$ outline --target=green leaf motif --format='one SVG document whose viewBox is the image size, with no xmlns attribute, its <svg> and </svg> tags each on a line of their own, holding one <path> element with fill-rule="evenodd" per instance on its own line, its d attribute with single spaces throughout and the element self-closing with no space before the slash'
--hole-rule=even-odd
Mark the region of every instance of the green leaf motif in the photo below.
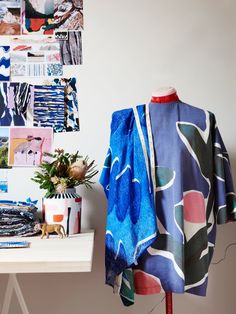
<svg viewBox="0 0 236 314">
<path fill-rule="evenodd" d="M 157 166 L 156 169 L 156 191 L 159 191 L 164 190 L 172 186 L 175 178 L 175 173 L 172 169 L 166 168 L 168 167 Z"/>
<path fill-rule="evenodd" d="M 180 228 L 182 231 L 184 227 L 183 209 L 183 205 L 176 205 L 175 208 L 175 218 L 176 222 Z"/>
<path fill-rule="evenodd" d="M 236 214 L 236 197 L 234 193 L 229 193 L 226 197 L 226 202 L 225 206 L 221 206 L 218 211 L 217 216 L 217 223 L 220 224 L 224 224 L 231 220 L 235 220 Z"/>
<path fill-rule="evenodd" d="M 208 138 L 207 142 L 205 143 L 202 136 L 199 131 L 195 125 L 190 125 L 182 122 L 177 124 L 177 129 L 187 141 L 191 149 L 190 153 L 195 160 L 195 155 L 196 157 L 200 166 L 201 171 L 205 177 L 209 178 L 213 170 L 213 169 L 210 165 L 207 157 L 211 158 L 210 157 L 212 153 L 212 143 L 211 134 Z M 183 143 L 187 146 L 185 142 Z"/>
<path fill-rule="evenodd" d="M 121 288 L 120 293 L 122 301 L 125 306 L 129 306 L 133 304 L 134 304 L 134 285 L 133 270 L 130 268 L 128 268 L 123 271 Z"/>
</svg>

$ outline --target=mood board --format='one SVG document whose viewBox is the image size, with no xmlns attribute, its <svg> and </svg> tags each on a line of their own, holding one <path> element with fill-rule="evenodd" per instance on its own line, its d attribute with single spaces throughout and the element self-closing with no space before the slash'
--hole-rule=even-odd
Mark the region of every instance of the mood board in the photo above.
<svg viewBox="0 0 236 314">
<path fill-rule="evenodd" d="M 78 95 L 78 75 L 79 69 L 83 62 L 82 45 L 82 37 L 84 29 L 83 0 L 0 0 L 0 193 L 8 192 L 7 179 L 9 169 L 17 166 L 24 167 L 40 165 L 44 151 L 52 151 L 54 133 L 69 132 L 75 132 L 80 131 Z M 75 77 L 64 77 L 64 66 L 77 67 Z M 33 152 L 29 157 L 29 152 Z M 35 152 L 39 151 L 38 156 Z"/>
</svg>

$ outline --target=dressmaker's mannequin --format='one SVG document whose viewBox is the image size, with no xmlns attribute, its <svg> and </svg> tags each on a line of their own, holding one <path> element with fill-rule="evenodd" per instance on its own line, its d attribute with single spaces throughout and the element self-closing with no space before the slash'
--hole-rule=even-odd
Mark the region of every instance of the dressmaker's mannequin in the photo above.
<svg viewBox="0 0 236 314">
<path fill-rule="evenodd" d="M 151 101 L 153 103 L 167 103 L 173 101 L 177 101 L 179 100 L 176 89 L 172 87 L 161 87 L 153 91 Z"/>
<path fill-rule="evenodd" d="M 157 88 L 157 89 L 153 91 L 152 96 L 153 97 L 160 97 L 167 96 L 172 94 L 177 93 L 176 89 L 172 87 L 168 86 L 164 87 Z"/>
<path fill-rule="evenodd" d="M 118 292 L 124 305 L 129 306 L 134 303 L 134 295 L 146 295 L 166 293 L 166 314 L 172 314 L 172 293 L 189 293 L 197 296 L 205 296 L 207 291 L 209 268 L 214 249 L 216 234 L 216 223 L 221 224 L 236 221 L 235 205 L 235 196 L 231 171 L 226 151 L 213 114 L 178 100 L 175 89 L 169 87 L 155 90 L 152 95 L 155 102 L 115 111 L 112 116 L 110 143 L 100 180 L 108 200 L 108 208 L 113 210 L 107 215 L 106 234 L 106 283 Z M 111 155 L 111 150 L 114 158 L 106 158 Z M 225 158 L 215 158 L 219 155 Z M 113 162 L 119 162 L 115 167 Z M 128 164 L 131 170 L 127 171 Z"/>
<path fill-rule="evenodd" d="M 151 102 L 156 104 L 160 103 L 162 104 L 174 101 L 178 101 L 179 100 L 176 89 L 172 87 L 168 86 L 170 87 L 161 87 L 153 91 L 151 99 Z M 173 313 L 173 309 L 172 292 L 166 292 L 166 314 L 171 314 Z"/>
</svg>

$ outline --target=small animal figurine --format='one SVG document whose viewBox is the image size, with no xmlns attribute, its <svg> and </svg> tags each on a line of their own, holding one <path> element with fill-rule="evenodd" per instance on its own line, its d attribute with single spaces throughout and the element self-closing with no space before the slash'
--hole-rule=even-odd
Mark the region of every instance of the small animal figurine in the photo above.
<svg viewBox="0 0 236 314">
<path fill-rule="evenodd" d="M 56 232 L 59 236 L 61 238 L 66 237 L 65 230 L 63 226 L 59 224 L 49 224 L 45 223 L 41 224 L 39 223 L 35 225 L 34 229 L 37 231 L 41 230 L 42 231 L 41 240 L 46 235 L 48 239 L 49 237 L 49 233 L 51 233 Z"/>
</svg>

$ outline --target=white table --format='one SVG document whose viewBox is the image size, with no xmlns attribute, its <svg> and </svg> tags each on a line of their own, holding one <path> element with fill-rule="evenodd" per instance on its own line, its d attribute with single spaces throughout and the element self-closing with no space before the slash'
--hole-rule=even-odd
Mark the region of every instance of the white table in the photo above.
<svg viewBox="0 0 236 314">
<path fill-rule="evenodd" d="M 51 235 L 49 239 L 37 237 L 18 238 L 16 237 L 0 238 L 0 241 L 23 241 L 25 240 L 30 242 L 30 248 L 0 249 L 0 273 L 8 273 L 9 277 L 2 309 L 1 314 L 8 314 L 12 295 L 14 288 L 23 313 L 24 314 L 29 314 L 24 298 L 15 274 L 22 273 L 55 273 L 64 272 L 90 272 L 92 268 L 92 262 L 94 242 L 94 230 L 90 230 L 80 234 L 72 235 L 67 238 L 59 239 L 58 236 Z"/>
</svg>

